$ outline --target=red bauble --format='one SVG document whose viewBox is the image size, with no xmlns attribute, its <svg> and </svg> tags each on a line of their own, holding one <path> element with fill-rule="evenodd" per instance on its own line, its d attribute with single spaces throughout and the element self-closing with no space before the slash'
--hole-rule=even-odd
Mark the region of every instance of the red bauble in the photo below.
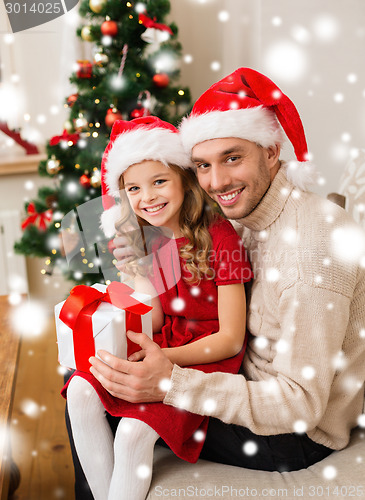
<svg viewBox="0 0 365 500">
<path fill-rule="evenodd" d="M 151 113 L 150 112 L 146 107 L 145 109 L 142 105 L 138 105 L 136 109 L 133 110 L 130 114 L 130 118 L 133 119 L 142 117 L 146 116 L 150 116 Z"/>
<path fill-rule="evenodd" d="M 90 183 L 90 178 L 85 174 L 84 174 L 80 177 L 79 181 L 81 185 L 85 188 L 89 188 L 91 184 Z"/>
<path fill-rule="evenodd" d="M 104 21 L 101 26 L 101 33 L 104 35 L 110 36 L 112 37 L 117 35 L 118 31 L 118 26 L 116 22 L 111 20 L 107 20 L 109 21 Z"/>
<path fill-rule="evenodd" d="M 111 128 L 115 122 L 117 120 L 121 120 L 122 118 L 122 114 L 115 108 L 109 108 L 106 115 L 105 120 L 105 124 L 109 127 Z"/>
<path fill-rule="evenodd" d="M 79 94 L 75 93 L 71 95 L 67 98 L 67 105 L 70 107 L 72 107 L 77 100 L 78 96 L 78 95 Z"/>
<path fill-rule="evenodd" d="M 158 87 L 160 88 L 164 88 L 168 86 L 169 84 L 169 78 L 167 74 L 165 73 L 158 73 L 154 75 L 152 79 L 154 84 Z"/>
<path fill-rule="evenodd" d="M 76 72 L 77 77 L 80 78 L 87 79 L 92 77 L 93 66 L 91 62 L 87 60 L 79 60 L 77 61 L 78 65 L 78 68 Z"/>
</svg>

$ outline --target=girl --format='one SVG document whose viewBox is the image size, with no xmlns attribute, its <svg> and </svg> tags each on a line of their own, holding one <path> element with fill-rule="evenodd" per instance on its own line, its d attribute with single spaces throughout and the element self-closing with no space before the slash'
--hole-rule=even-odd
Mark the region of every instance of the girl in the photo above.
<svg viewBox="0 0 365 500">
<path fill-rule="evenodd" d="M 128 272 L 134 275 L 136 288 L 152 295 L 154 340 L 173 363 L 209 372 L 215 371 L 238 372 L 244 352 L 246 313 L 244 282 L 251 280 L 251 270 L 240 240 L 230 223 L 215 213 L 213 204 L 197 183 L 194 172 L 189 168 L 191 164 L 182 147 L 177 131 L 173 126 L 154 117 L 144 117 L 129 122 L 119 121 L 114 125 L 110 142 L 102 159 L 103 187 L 113 196 L 121 189 L 122 204 L 115 205 L 111 197 L 107 198 L 107 208 L 102 217 L 102 226 L 108 236 L 137 220 L 138 231 L 128 233 L 138 258 L 150 250 L 152 254 L 151 265 L 142 267 L 140 258 L 126 265 Z M 68 407 L 76 449 L 95 500 L 145 500 L 151 481 L 154 444 L 160 436 L 179 458 L 192 462 L 197 461 L 203 445 L 209 418 L 173 408 L 162 403 L 132 404 L 111 396 L 92 375 L 77 371 L 63 390 L 64 396 L 67 390 Z M 114 439 L 106 419 L 105 410 L 111 415 L 121 417 Z M 143 351 L 131 355 L 130 360 L 143 362 Z M 177 259 L 172 250 L 174 244 L 178 250 Z"/>
</svg>

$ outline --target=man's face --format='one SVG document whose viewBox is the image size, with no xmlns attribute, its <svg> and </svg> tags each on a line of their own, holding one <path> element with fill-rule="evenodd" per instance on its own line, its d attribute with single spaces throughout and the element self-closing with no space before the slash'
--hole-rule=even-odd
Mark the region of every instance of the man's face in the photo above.
<svg viewBox="0 0 365 500">
<path fill-rule="evenodd" d="M 202 187 L 220 206 L 226 217 L 232 219 L 240 219 L 251 213 L 258 204 L 266 192 L 279 167 L 279 147 L 263 148 L 247 140 L 236 138 L 224 138 L 208 140 L 198 144 L 192 149 L 192 157 L 197 169 L 197 178 Z"/>
</svg>

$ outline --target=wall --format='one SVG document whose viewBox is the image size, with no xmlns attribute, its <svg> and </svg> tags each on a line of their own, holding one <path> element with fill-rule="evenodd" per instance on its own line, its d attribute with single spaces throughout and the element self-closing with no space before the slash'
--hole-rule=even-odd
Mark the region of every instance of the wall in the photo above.
<svg viewBox="0 0 365 500">
<path fill-rule="evenodd" d="M 357 153 L 357 148 L 364 148 L 365 108 L 365 68 L 362 63 L 365 57 L 365 6 L 363 0 L 350 0 L 345 3 L 341 0 L 230 0 L 172 0 L 171 18 L 177 22 L 184 52 L 193 55 L 193 63 L 182 66 L 182 83 L 190 86 L 194 97 L 198 96 L 211 84 L 240 66 L 250 66 L 272 78 L 295 103 L 302 117 L 310 151 L 316 164 L 323 175 L 324 184 L 315 188 L 322 196 L 339 188 L 341 175 L 349 159 Z M 212 61 L 220 61 L 221 69 L 212 72 L 210 65 Z M 229 20 L 225 22 L 217 20 L 222 11 L 227 13 Z M 293 157 L 292 149 L 288 146 L 284 152 L 284 158 Z"/>
</svg>

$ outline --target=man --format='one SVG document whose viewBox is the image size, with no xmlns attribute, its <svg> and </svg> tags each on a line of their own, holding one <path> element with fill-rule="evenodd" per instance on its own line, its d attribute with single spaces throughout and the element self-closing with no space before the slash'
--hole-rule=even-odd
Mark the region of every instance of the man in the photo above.
<svg viewBox="0 0 365 500">
<path fill-rule="evenodd" d="M 344 448 L 362 410 L 364 399 L 365 362 L 365 245 L 361 232 L 342 209 L 305 190 L 305 182 L 312 172 L 306 161 L 308 156 L 306 141 L 300 118 L 292 102 L 266 77 L 248 68 L 241 68 L 213 86 L 198 99 L 190 116 L 182 122 L 181 132 L 185 147 L 191 152 L 199 183 L 234 223 L 249 254 L 255 277 L 250 296 L 247 323 L 250 336 L 241 374 L 205 373 L 172 365 L 157 346 L 143 334 L 129 333 L 130 338 L 141 345 L 145 356 L 142 362 L 134 363 L 119 359 L 105 352 L 98 352 L 103 361 L 92 358 L 92 373 L 112 395 L 134 402 L 158 401 L 211 417 L 202 457 L 215 461 L 254 469 L 283 471 L 304 468 L 320 460 L 335 450 Z M 286 165 L 278 159 L 283 138 L 279 122 L 293 146 L 298 161 Z M 122 262 L 125 248 L 115 250 L 115 257 Z"/>
</svg>

